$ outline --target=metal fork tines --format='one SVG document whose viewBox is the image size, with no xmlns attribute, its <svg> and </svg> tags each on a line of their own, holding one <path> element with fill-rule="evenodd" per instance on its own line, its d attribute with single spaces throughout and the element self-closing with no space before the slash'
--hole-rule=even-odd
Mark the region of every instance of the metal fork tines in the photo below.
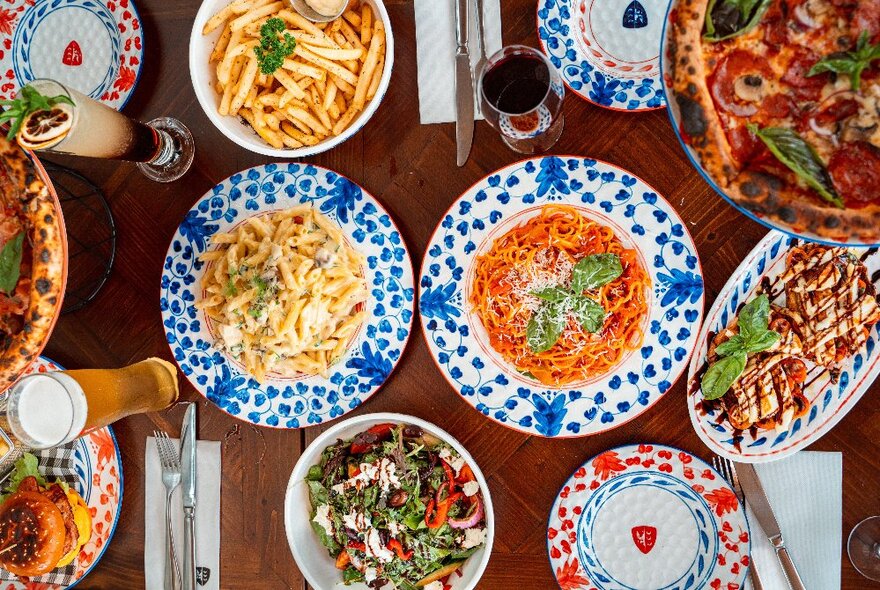
<svg viewBox="0 0 880 590">
<path fill-rule="evenodd" d="M 162 469 L 162 480 L 166 490 L 166 551 L 164 585 L 164 590 L 175 590 L 179 587 L 180 571 L 175 550 L 172 523 L 172 516 L 171 501 L 174 490 L 179 486 L 181 478 L 181 467 L 178 449 L 165 432 L 156 430 L 154 435 Z"/>
<path fill-rule="evenodd" d="M 738 478 L 734 464 L 729 460 L 716 455 L 712 461 L 715 468 L 732 487 L 744 509 L 746 505 L 743 491 Z M 749 573 L 749 577 L 751 584 L 753 590 L 765 590 L 758 574 L 753 560 L 750 560 Z"/>
</svg>

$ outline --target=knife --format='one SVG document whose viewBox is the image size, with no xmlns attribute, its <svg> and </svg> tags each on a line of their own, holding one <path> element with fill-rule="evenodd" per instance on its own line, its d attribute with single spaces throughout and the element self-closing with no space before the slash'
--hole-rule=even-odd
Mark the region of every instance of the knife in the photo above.
<svg viewBox="0 0 880 590">
<path fill-rule="evenodd" d="M 196 579 L 194 533 L 194 521 L 196 502 L 196 442 L 197 438 L 196 423 L 196 403 L 190 403 L 185 414 L 182 428 L 181 441 L 182 492 L 184 515 L 184 553 L 182 577 L 183 581 L 183 590 L 196 590 Z"/>
<path fill-rule="evenodd" d="M 457 165 L 461 167 L 466 163 L 472 146 L 474 127 L 474 91 L 468 44 L 470 12 L 470 0 L 456 0 L 456 7 L 455 16 L 457 29 L 456 33 L 457 45 L 455 60 L 456 122 Z"/>
<path fill-rule="evenodd" d="M 782 533 L 760 480 L 753 465 L 736 463 L 736 470 L 744 493 L 761 527 L 774 548 L 790 587 L 794 590 L 806 590 L 794 563 L 785 546 Z"/>
</svg>

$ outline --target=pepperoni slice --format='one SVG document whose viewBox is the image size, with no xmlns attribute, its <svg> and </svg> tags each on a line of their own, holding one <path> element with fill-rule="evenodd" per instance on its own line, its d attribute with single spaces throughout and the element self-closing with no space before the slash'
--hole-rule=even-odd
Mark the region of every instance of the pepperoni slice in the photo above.
<svg viewBox="0 0 880 590">
<path fill-rule="evenodd" d="M 737 49 L 722 58 L 712 75 L 709 84 L 710 91 L 718 107 L 730 113 L 741 117 L 755 115 L 758 111 L 758 105 L 740 100 L 736 95 L 734 85 L 737 79 L 749 75 L 756 75 L 768 80 L 772 75 L 767 62 L 750 52 L 742 49 Z"/>
<path fill-rule="evenodd" d="M 789 117 L 794 111 L 796 106 L 794 100 L 789 96 L 782 94 L 775 94 L 766 98 L 761 104 L 760 111 L 762 119 L 783 119 Z"/>
<path fill-rule="evenodd" d="M 858 208 L 880 200 L 880 149 L 867 142 L 860 141 L 844 144 L 832 155 L 828 165 L 828 170 L 835 188 L 848 207 Z"/>
<path fill-rule="evenodd" d="M 829 80 L 829 73 L 824 73 L 810 77 L 806 77 L 813 65 L 821 59 L 819 55 L 806 48 L 799 48 L 788 65 L 785 73 L 782 78 L 782 82 L 792 89 L 793 94 L 803 100 L 818 100 L 825 85 Z"/>
<path fill-rule="evenodd" d="M 832 124 L 841 121 L 854 115 L 859 112 L 859 104 L 855 99 L 849 98 L 847 99 L 837 100 L 823 106 L 819 112 L 812 117 L 819 127 L 828 127 Z"/>
<path fill-rule="evenodd" d="M 750 133 L 746 127 L 735 127 L 727 130 L 726 134 L 731 150 L 731 155 L 736 159 L 742 168 L 767 148 L 754 134 Z"/>
</svg>

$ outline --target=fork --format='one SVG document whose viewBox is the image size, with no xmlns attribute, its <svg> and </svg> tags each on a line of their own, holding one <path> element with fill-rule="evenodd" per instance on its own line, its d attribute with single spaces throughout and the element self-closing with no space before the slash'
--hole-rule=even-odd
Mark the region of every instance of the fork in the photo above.
<svg viewBox="0 0 880 590">
<path fill-rule="evenodd" d="M 172 526 L 171 501 L 173 493 L 180 483 L 181 477 L 181 468 L 178 450 L 165 432 L 157 430 L 154 433 L 162 469 L 162 480 L 166 490 L 166 551 L 164 585 L 164 590 L 176 590 L 179 586 L 177 582 L 180 578 L 180 571 L 176 555 Z"/>
<path fill-rule="evenodd" d="M 738 478 L 734 464 L 729 460 L 716 455 L 712 461 L 715 468 L 722 476 L 733 488 L 735 493 L 744 509 L 746 505 L 743 491 Z M 753 590 L 765 590 L 756 569 L 754 561 L 751 561 L 749 568 L 749 577 L 751 584 Z"/>
</svg>

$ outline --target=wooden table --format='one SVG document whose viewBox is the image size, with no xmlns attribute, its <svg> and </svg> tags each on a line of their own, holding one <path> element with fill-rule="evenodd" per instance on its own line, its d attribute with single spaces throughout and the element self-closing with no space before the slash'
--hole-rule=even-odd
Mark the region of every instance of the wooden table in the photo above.
<svg viewBox="0 0 880 590">
<path fill-rule="evenodd" d="M 118 252 L 112 275 L 94 303 L 61 319 L 45 353 L 67 367 L 118 367 L 153 355 L 171 359 L 161 323 L 158 301 L 161 266 L 172 234 L 193 202 L 219 181 L 238 171 L 268 161 L 233 145 L 213 127 L 195 100 L 187 65 L 187 45 L 199 0 L 136 0 L 146 37 L 145 62 L 138 87 L 125 113 L 145 121 L 168 113 L 183 120 L 193 132 L 197 148 L 194 166 L 182 180 L 166 186 L 149 182 L 130 164 L 78 159 L 56 159 L 88 175 L 106 191 L 118 226 Z M 611 432 L 584 439 L 550 440 L 526 436 L 485 419 L 451 390 L 431 360 L 418 321 L 399 367 L 379 393 L 355 413 L 397 410 L 440 424 L 470 450 L 488 478 L 496 510 L 497 530 L 493 555 L 479 589 L 547 590 L 556 588 L 546 552 L 546 517 L 559 487 L 584 460 L 609 447 L 643 441 L 670 444 L 708 458 L 709 453 L 694 433 L 687 415 L 683 378 L 645 415 Z M 342 146 L 309 160 L 349 176 L 379 198 L 399 222 L 417 269 L 430 234 L 452 201 L 482 176 L 519 159 L 486 123 L 478 123 L 471 157 L 465 168 L 456 168 L 454 125 L 419 125 L 415 29 L 412 1 L 386 0 L 396 40 L 395 66 L 390 89 L 377 113 L 362 131 Z M 283 524 L 283 498 L 289 474 L 303 447 L 322 430 L 282 431 L 254 427 L 224 414 L 183 382 L 181 398 L 200 400 L 200 438 L 223 441 L 221 586 L 225 589 L 302 589 L 306 585 L 289 552 Z M 590 155 L 624 167 L 649 182 L 679 210 L 696 242 L 705 274 L 707 309 L 736 266 L 767 231 L 722 201 L 689 164 L 673 133 L 665 110 L 635 115 L 604 110 L 570 95 L 565 105 L 566 129 L 554 153 Z M 157 426 L 177 434 L 183 410 L 177 407 L 161 414 L 135 416 L 114 425 L 123 456 L 125 485 L 122 515 L 116 535 L 100 563 L 79 587 L 85 589 L 143 588 L 145 438 Z M 876 386 L 840 424 L 811 449 L 844 452 L 843 540 L 855 522 L 880 512 L 877 485 L 880 462 L 880 400 Z M 504 42 L 537 46 L 534 0 L 503 0 Z M 843 589 L 880 588 L 856 574 L 841 547 Z"/>
</svg>

